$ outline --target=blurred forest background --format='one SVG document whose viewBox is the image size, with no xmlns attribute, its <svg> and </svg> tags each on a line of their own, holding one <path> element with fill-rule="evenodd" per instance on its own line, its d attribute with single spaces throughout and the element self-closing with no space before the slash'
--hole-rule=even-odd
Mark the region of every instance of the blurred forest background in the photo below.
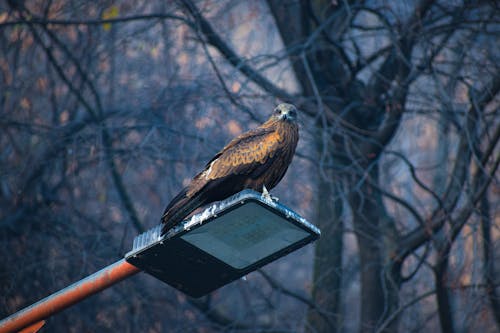
<svg viewBox="0 0 500 333">
<path fill-rule="evenodd" d="M 130 249 L 134 235 L 157 224 L 167 201 L 231 138 L 265 120 L 278 102 L 287 101 L 300 107 L 301 140 L 291 168 L 273 193 L 323 230 L 321 240 L 201 299 L 191 299 L 142 273 L 48 320 L 46 332 L 498 332 L 500 327 L 500 186 L 498 177 L 500 125 L 500 8 L 497 1 L 441 0 L 398 1 L 378 0 L 293 0 L 244 1 L 240 0 L 122 1 L 9 0 L 0 3 L 0 316 L 5 316 L 117 260 Z"/>
</svg>

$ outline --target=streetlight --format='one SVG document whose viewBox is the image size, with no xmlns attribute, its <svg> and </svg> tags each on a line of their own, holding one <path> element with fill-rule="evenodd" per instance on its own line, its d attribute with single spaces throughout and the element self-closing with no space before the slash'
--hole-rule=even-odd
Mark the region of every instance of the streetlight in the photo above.
<svg viewBox="0 0 500 333">
<path fill-rule="evenodd" d="M 200 297 L 253 271 L 311 242 L 319 237 L 321 231 L 290 209 L 252 190 L 245 190 L 233 196 L 209 207 L 201 213 L 193 216 L 161 238 L 160 235 L 161 225 L 137 237 L 134 242 L 133 249 L 125 257 L 128 262 L 148 273 L 191 296 Z"/>
<path fill-rule="evenodd" d="M 202 212 L 193 216 L 162 236 L 160 225 L 136 237 L 131 251 L 126 254 L 125 258 L 83 279 L 0 321 L 0 333 L 9 332 L 37 332 L 44 324 L 46 318 L 142 270 L 193 297 L 200 297 L 245 275 L 317 239 L 320 235 L 320 230 L 290 209 L 266 196 L 251 190 L 245 190 L 227 199 L 211 205 Z"/>
</svg>

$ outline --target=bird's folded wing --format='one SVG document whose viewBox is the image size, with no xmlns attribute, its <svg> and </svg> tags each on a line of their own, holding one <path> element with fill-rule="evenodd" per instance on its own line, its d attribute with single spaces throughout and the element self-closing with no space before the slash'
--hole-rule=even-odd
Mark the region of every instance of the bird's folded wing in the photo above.
<svg viewBox="0 0 500 333">
<path fill-rule="evenodd" d="M 279 146 L 281 139 L 280 135 L 275 131 L 267 131 L 261 130 L 242 137 L 238 137 L 229 144 L 218 154 L 214 158 L 207 166 L 202 175 L 208 180 L 215 179 L 229 175 L 247 174 L 254 170 L 256 166 L 264 164 L 269 159 L 273 159 Z"/>
</svg>

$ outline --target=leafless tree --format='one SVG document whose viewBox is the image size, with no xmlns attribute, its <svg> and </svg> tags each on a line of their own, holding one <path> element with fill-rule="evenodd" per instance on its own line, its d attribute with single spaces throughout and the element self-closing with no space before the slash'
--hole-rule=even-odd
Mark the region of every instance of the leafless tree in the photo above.
<svg viewBox="0 0 500 333">
<path fill-rule="evenodd" d="M 5 260 L 0 272 L 3 314 L 8 314 L 124 254 L 133 235 L 157 223 L 160 212 L 171 196 L 226 140 L 265 118 L 276 101 L 294 102 L 301 110 L 302 140 L 289 176 L 277 189 L 279 195 L 321 228 L 322 234 L 312 254 L 305 250 L 201 300 L 188 299 L 145 276 L 125 282 L 129 288 L 118 287 L 53 319 L 52 327 L 96 331 L 235 331 L 382 332 L 440 330 L 446 332 L 500 329 L 498 195 L 500 54 L 498 50 L 500 10 L 494 1 L 313 1 L 297 0 L 257 2 L 234 1 L 108 2 L 96 3 L 41 0 L 0 4 L 0 81 L 1 125 L 0 232 Z"/>
</svg>

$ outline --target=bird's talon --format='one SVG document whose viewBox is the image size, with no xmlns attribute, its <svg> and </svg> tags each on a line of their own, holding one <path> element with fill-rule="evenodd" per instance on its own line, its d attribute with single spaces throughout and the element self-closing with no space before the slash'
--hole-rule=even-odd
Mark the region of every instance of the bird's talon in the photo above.
<svg viewBox="0 0 500 333">
<path fill-rule="evenodd" d="M 262 197 L 264 200 L 271 201 L 279 201 L 279 198 L 271 195 L 265 186 L 263 186 Z"/>
</svg>

